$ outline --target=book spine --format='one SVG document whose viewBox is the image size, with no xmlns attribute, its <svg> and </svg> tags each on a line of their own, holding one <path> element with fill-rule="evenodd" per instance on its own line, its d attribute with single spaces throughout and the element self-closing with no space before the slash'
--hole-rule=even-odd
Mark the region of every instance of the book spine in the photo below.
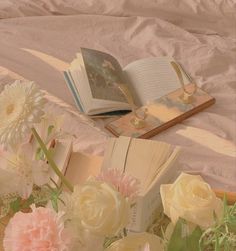
<svg viewBox="0 0 236 251">
<path fill-rule="evenodd" d="M 156 178 L 153 184 L 146 192 L 140 195 L 134 208 L 132 208 L 131 221 L 129 228 L 130 231 L 136 232 L 140 232 L 147 231 L 148 227 L 150 227 L 156 218 L 159 211 L 162 206 L 162 202 L 160 192 L 160 188 L 161 184 L 168 184 L 176 178 L 178 169 L 179 169 L 179 164 L 177 160 L 179 153 L 180 149 L 181 148 L 177 147 L 172 154 L 168 161 L 168 166 L 161 171 Z"/>
<path fill-rule="evenodd" d="M 71 81 L 70 78 L 69 73 L 66 71 L 63 72 L 64 78 L 65 80 L 67 85 L 71 92 L 75 102 L 80 111 L 84 112 L 84 110 L 81 103 L 77 88 L 74 85 Z"/>
<path fill-rule="evenodd" d="M 146 231 L 145 227 L 143 225 L 143 221 L 142 217 L 143 213 L 143 199 L 142 197 L 138 197 L 136 203 L 132 206 L 131 210 L 130 219 L 127 229 L 128 228 L 129 231 L 134 232 L 139 232 Z"/>
</svg>

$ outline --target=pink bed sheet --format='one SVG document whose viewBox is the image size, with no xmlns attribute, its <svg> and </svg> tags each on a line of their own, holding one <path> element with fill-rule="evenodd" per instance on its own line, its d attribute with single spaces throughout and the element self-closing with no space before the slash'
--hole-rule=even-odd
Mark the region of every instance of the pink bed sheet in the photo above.
<svg viewBox="0 0 236 251">
<path fill-rule="evenodd" d="M 235 1 L 163 1 L 157 0 L 140 1 L 130 0 L 114 1 L 37 0 L 2 0 L 0 4 L 0 45 L 0 81 L 2 85 L 18 77 L 34 80 L 45 90 L 69 104 L 74 105 L 72 97 L 66 86 L 61 72 L 74 57 L 81 47 L 88 47 L 108 52 L 116 57 L 122 65 L 144 57 L 168 55 L 172 56 L 183 64 L 187 72 L 193 77 L 197 84 L 217 99 L 215 105 L 156 136 L 152 139 L 163 141 L 182 146 L 182 154 L 180 158 L 180 169 L 202 174 L 214 187 L 236 191 L 236 34 Z M 100 131 L 93 127 L 79 116 L 76 121 L 71 114 L 67 113 L 73 124 L 72 128 L 78 138 L 76 150 L 81 150 L 94 154 L 102 154 L 109 134 L 103 129 L 104 121 L 97 121 L 96 125 Z"/>
</svg>

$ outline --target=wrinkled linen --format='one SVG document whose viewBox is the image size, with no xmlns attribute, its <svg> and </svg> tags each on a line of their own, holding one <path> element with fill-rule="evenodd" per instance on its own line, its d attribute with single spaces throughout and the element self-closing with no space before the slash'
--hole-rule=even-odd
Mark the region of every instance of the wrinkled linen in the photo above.
<svg viewBox="0 0 236 251">
<path fill-rule="evenodd" d="M 1 0 L 0 5 L 0 78 L 1 86 L 17 78 L 24 78 L 36 81 L 40 87 L 50 93 L 49 97 L 50 105 L 59 113 L 65 113 L 69 131 L 76 135 L 75 150 L 89 153 L 102 155 L 108 138 L 110 134 L 104 129 L 104 121 L 100 120 L 94 124 L 84 116 L 75 112 L 73 99 L 64 81 L 61 71 L 67 67 L 81 47 L 88 47 L 107 52 L 115 56 L 123 66 L 135 60 L 146 57 L 167 55 L 172 56 L 183 65 L 199 86 L 216 98 L 216 104 L 200 113 L 157 135 L 153 139 L 167 142 L 182 147 L 182 153 L 180 157 L 180 170 L 189 171 L 193 173 L 200 173 L 213 187 L 236 191 L 236 160 L 235 155 L 236 147 L 236 30 L 235 1 L 178 1 L 172 0 L 168 1 L 152 0 L 145 1 L 125 0 L 120 1 L 64 0 L 7 0 Z"/>
<path fill-rule="evenodd" d="M 97 15 L 120 16 L 136 16 L 157 17 L 175 24 L 189 30 L 201 32 L 209 34 L 223 34 L 228 36 L 232 36 L 232 32 L 236 37 L 235 23 L 236 17 L 235 19 L 236 2 L 233 0 L 213 0 L 209 1 L 201 0 L 144 0 L 140 1 L 134 0 L 80 0 L 2 0 L 0 3 L 0 18 L 6 18 L 26 16 L 64 15 L 89 14 Z"/>
</svg>

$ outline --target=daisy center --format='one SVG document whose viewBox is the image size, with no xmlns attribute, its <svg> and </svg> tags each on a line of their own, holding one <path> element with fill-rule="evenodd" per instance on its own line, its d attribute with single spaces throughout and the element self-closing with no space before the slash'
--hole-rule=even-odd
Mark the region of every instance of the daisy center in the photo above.
<svg viewBox="0 0 236 251">
<path fill-rule="evenodd" d="M 11 104 L 7 106 L 6 111 L 7 115 L 10 115 L 14 110 L 14 104 Z"/>
</svg>

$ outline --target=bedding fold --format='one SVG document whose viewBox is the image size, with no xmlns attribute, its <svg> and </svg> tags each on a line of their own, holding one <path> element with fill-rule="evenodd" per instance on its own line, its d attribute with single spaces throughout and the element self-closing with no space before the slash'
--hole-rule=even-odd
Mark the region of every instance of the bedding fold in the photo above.
<svg viewBox="0 0 236 251">
<path fill-rule="evenodd" d="M 167 0 L 147 0 L 143 1 L 129 0 L 122 0 L 118 1 L 114 0 L 106 1 L 108 0 L 79 0 L 81 1 L 73 0 L 4 0 L 0 2 L 0 18 L 11 18 L 27 16 L 67 15 L 89 14 L 94 15 L 102 15 L 124 17 L 133 16 L 154 17 L 158 17 L 169 22 L 177 25 L 191 32 L 212 35 L 222 35 L 236 38 L 236 31 L 235 27 L 236 23 L 236 15 L 235 11 L 236 7 L 236 2 L 232 0 L 215 0 L 211 1 L 199 0 L 198 1 L 192 0 Z"/>
</svg>

